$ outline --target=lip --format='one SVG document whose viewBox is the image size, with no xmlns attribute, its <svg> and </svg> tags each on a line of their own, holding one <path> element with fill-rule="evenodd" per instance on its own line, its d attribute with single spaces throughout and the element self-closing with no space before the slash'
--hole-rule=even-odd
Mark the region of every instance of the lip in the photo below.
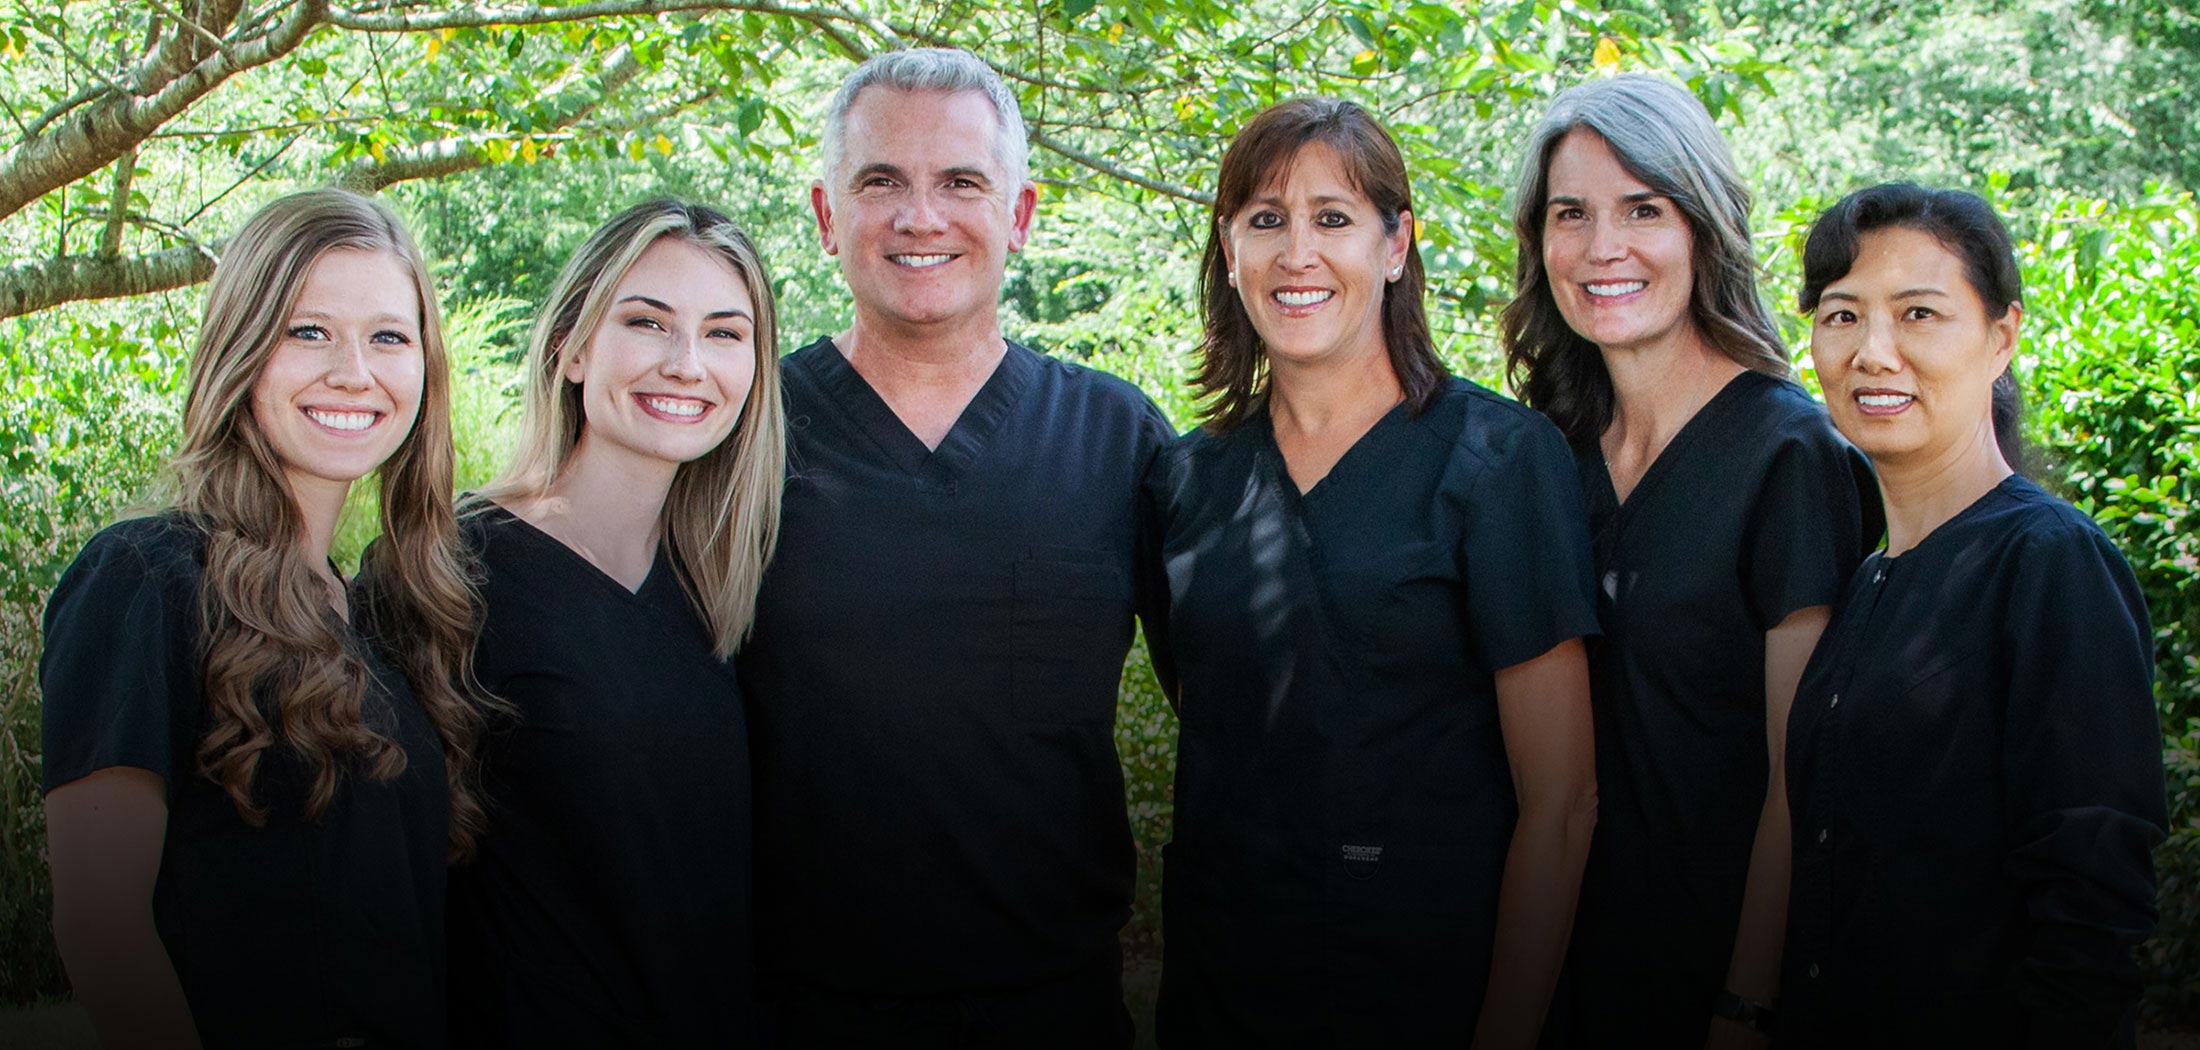
<svg viewBox="0 0 2200 1050">
<path fill-rule="evenodd" d="M 920 271 L 934 269 L 952 262 L 961 257 L 961 253 L 951 252 L 903 252 L 901 253 L 889 253 L 886 257 L 889 262 L 901 269 Z"/>
<path fill-rule="evenodd" d="M 634 402 L 643 413 L 653 419 L 680 425 L 694 424 L 708 418 L 716 407 L 714 403 L 703 399 L 685 395 L 646 393 L 636 392 L 631 395 Z M 680 414 L 666 410 L 651 402 L 677 402 L 699 405 L 702 409 L 692 414 Z"/>
<path fill-rule="evenodd" d="M 1850 400 L 1861 414 L 1868 416 L 1888 417 L 1901 414 L 1915 404 L 1915 393 L 1887 388 L 1858 388 L 1851 391 Z M 1866 402 L 1866 397 L 1878 399 L 1900 399 L 1876 404 Z"/>
<path fill-rule="evenodd" d="M 1284 316 L 1293 318 L 1311 316 L 1337 300 L 1335 289 L 1303 286 L 1286 286 L 1274 289 L 1265 296 L 1272 307 Z M 1282 295 L 1321 295 L 1312 302 L 1292 303 L 1281 299 Z"/>
<path fill-rule="evenodd" d="M 361 406 L 300 405 L 300 413 L 317 429 L 323 433 L 342 438 L 354 437 L 372 432 L 378 428 L 388 414 L 378 409 Z M 358 416 L 371 417 L 362 425 L 341 425 L 348 422 L 355 423 Z"/>
</svg>

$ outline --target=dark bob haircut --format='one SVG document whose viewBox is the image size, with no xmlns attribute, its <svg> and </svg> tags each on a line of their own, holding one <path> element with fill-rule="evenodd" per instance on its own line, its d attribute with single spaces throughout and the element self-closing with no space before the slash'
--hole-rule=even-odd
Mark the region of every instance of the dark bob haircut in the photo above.
<svg viewBox="0 0 2200 1050">
<path fill-rule="evenodd" d="M 1395 234 L 1413 206 L 1403 159 L 1394 141 L 1367 111 L 1352 102 L 1328 98 L 1298 98 L 1279 103 L 1259 113 L 1235 135 L 1222 161 L 1202 266 L 1201 288 L 1205 314 L 1200 365 L 1193 381 L 1203 397 L 1209 398 L 1202 425 L 1219 432 L 1234 428 L 1265 401 L 1268 379 L 1264 349 L 1230 277 L 1224 246 L 1226 225 L 1264 188 L 1285 178 L 1306 147 L 1318 143 L 1331 147 L 1352 186 L 1367 197 L 1379 213 L 1385 234 Z M 1426 275 L 1410 228 L 1403 274 L 1385 285 L 1381 314 L 1385 347 L 1411 413 L 1422 412 L 1438 392 L 1449 373 L 1435 355 L 1422 302 Z"/>
<path fill-rule="evenodd" d="M 1859 254 L 1861 235 L 1880 229 L 1901 228 L 1928 234 L 1963 263 L 1967 280 L 1992 320 L 2006 316 L 2012 305 L 2022 304 L 2021 276 L 2010 235 L 1997 213 L 1981 197 L 1961 191 L 1929 189 L 1909 182 L 1893 182 L 1854 191 L 1832 206 L 1812 225 L 1803 254 L 1804 281 L 1797 301 L 1802 312 L 1814 312 L 1826 287 L 1849 274 Z M 2012 364 L 1993 384 L 1991 411 L 1996 440 L 2008 465 L 2023 473 L 2027 451 L 2021 435 L 2022 403 Z"/>
</svg>

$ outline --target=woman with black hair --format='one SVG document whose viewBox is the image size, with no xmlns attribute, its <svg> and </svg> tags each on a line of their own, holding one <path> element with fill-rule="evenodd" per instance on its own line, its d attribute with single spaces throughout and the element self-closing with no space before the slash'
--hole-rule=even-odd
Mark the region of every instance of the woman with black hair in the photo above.
<svg viewBox="0 0 2200 1050">
<path fill-rule="evenodd" d="M 2148 615 L 2130 568 L 2093 521 L 2017 473 L 2016 390 L 2009 368 L 2022 324 L 2021 286 L 2008 235 L 1988 204 L 1973 195 L 1891 183 L 1850 194 L 1816 222 L 1805 249 L 1801 307 L 1812 312 L 1812 354 L 1835 424 L 1875 462 L 1888 519 L 1887 545 L 1856 572 L 1799 686 L 1788 731 L 1788 793 L 1796 831 L 1780 1026 L 1783 1047 L 2129 1046 L 2140 985 L 2133 950 L 2155 926 L 2152 850 L 2166 826 Z"/>
</svg>

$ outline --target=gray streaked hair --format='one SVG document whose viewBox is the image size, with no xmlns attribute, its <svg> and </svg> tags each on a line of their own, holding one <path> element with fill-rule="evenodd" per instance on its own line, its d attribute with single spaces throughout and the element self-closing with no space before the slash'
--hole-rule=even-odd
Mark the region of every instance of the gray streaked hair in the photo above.
<svg viewBox="0 0 2200 1050">
<path fill-rule="evenodd" d="M 1743 367 L 1781 377 L 1793 376 L 1785 347 L 1756 283 L 1759 271 L 1750 228 L 1751 196 L 1706 108 L 1689 90 L 1676 82 L 1645 74 L 1624 74 L 1582 83 L 1560 93 L 1528 138 L 1517 177 L 1513 216 L 1518 245 L 1514 299 L 1504 308 L 1501 323 L 1509 373 L 1523 401 L 1549 414 L 1577 447 L 1594 441 L 1611 420 L 1613 392 L 1598 349 L 1570 328 L 1558 310 L 1542 260 L 1549 166 L 1560 141 L 1579 128 L 1600 135 L 1624 170 L 1656 193 L 1671 199 L 1684 217 L 1692 237 L 1689 318 L 1708 344 Z"/>
<path fill-rule="evenodd" d="M 997 117 L 993 152 L 1007 175 L 1010 192 L 1028 180 L 1029 136 L 1015 95 L 993 68 L 969 51 L 952 48 L 916 48 L 886 52 L 869 58 L 850 73 L 832 97 L 825 114 L 822 141 L 824 182 L 830 190 L 841 162 L 848 111 L 861 91 L 872 87 L 905 92 L 979 93 L 991 102 Z"/>
</svg>

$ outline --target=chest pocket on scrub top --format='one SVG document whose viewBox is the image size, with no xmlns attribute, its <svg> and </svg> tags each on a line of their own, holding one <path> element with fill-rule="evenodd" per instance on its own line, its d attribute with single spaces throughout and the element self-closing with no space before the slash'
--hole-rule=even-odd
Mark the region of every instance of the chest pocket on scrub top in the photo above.
<svg viewBox="0 0 2200 1050">
<path fill-rule="evenodd" d="M 1018 720 L 1054 724 L 1111 724 L 1121 663 L 1119 644 L 1129 633 L 1131 587 L 1124 559 L 1104 550 L 1040 546 L 1031 548 L 1014 563 L 1011 631 L 1013 650 L 1013 706 Z"/>
</svg>

